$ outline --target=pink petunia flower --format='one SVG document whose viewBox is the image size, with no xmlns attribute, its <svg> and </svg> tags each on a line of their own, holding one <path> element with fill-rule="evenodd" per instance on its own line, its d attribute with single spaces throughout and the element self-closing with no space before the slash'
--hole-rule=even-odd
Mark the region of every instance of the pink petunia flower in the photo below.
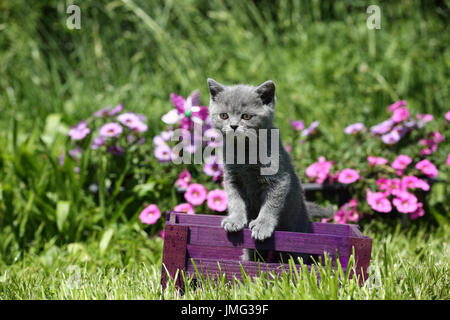
<svg viewBox="0 0 450 320">
<path fill-rule="evenodd" d="M 90 130 L 87 126 L 87 125 L 86 121 L 81 121 L 75 126 L 70 129 L 68 134 L 72 140 L 81 140 L 85 138 L 90 132 Z"/>
<path fill-rule="evenodd" d="M 391 211 L 392 207 L 390 202 L 383 193 L 379 192 L 373 193 L 368 188 L 367 190 L 366 199 L 368 204 L 373 210 L 386 213 Z"/>
<path fill-rule="evenodd" d="M 399 108 L 402 107 L 406 106 L 407 102 L 406 100 L 401 100 L 399 101 L 398 101 L 392 104 L 388 107 L 388 111 L 394 111 Z"/>
<path fill-rule="evenodd" d="M 114 122 L 113 122 L 105 124 L 101 127 L 99 132 L 100 136 L 105 137 L 110 137 L 114 138 L 120 136 L 120 135 L 123 131 L 123 128 L 118 124 Z"/>
<path fill-rule="evenodd" d="M 418 178 L 414 176 L 404 176 L 401 181 L 402 190 L 403 189 L 415 189 L 416 187 L 417 182 Z"/>
<path fill-rule="evenodd" d="M 438 175 L 438 170 L 434 164 L 430 161 L 426 159 L 424 159 L 416 164 L 415 168 L 421 171 L 428 177 L 434 177 Z"/>
<path fill-rule="evenodd" d="M 184 195 L 184 198 L 190 203 L 195 206 L 200 205 L 206 200 L 207 195 L 207 191 L 205 187 L 203 185 L 199 184 L 190 184 L 187 189 Z"/>
<path fill-rule="evenodd" d="M 423 216 L 424 216 L 425 212 L 423 208 L 423 204 L 419 202 L 417 204 L 417 209 L 413 212 L 409 213 L 411 214 L 409 215 L 411 220 L 415 220 Z"/>
<path fill-rule="evenodd" d="M 379 165 L 383 165 L 387 164 L 388 160 L 382 157 L 368 156 L 367 159 L 369 162 L 370 166 Z"/>
<path fill-rule="evenodd" d="M 362 217 L 362 214 L 356 210 L 357 205 L 357 201 L 356 199 L 352 199 L 348 202 L 341 206 L 334 216 L 334 221 L 341 224 L 345 224 L 349 222 L 349 221 L 356 222 Z"/>
<path fill-rule="evenodd" d="M 391 165 L 393 169 L 400 170 L 404 170 L 412 161 L 412 160 L 409 156 L 405 155 L 399 155 L 392 163 Z"/>
<path fill-rule="evenodd" d="M 158 207 L 154 204 L 151 204 L 148 206 L 140 213 L 139 218 L 140 219 L 142 223 L 151 225 L 157 222 L 160 217 L 161 217 L 161 213 Z"/>
<path fill-rule="evenodd" d="M 186 190 L 188 186 L 192 180 L 192 177 L 190 173 L 187 169 L 184 169 L 179 175 L 177 180 L 176 182 L 176 186 L 179 187 L 180 190 Z"/>
<path fill-rule="evenodd" d="M 195 214 L 195 211 L 193 206 L 189 203 L 181 203 L 174 207 L 173 211 L 178 212 L 182 212 L 188 214 Z"/>
<path fill-rule="evenodd" d="M 409 118 L 410 115 L 408 110 L 407 107 L 400 107 L 396 109 L 395 109 L 391 118 L 394 121 L 398 123 L 399 122 L 401 122 Z"/>
<path fill-rule="evenodd" d="M 392 202 L 398 211 L 404 213 L 410 213 L 416 211 L 418 202 L 416 196 L 412 194 L 405 191 L 401 192 L 398 192 L 394 195 L 398 196 L 392 200 Z"/>
<path fill-rule="evenodd" d="M 380 178 L 376 181 L 376 185 L 377 185 L 379 190 L 390 190 L 390 180 L 386 178 Z"/>
<path fill-rule="evenodd" d="M 447 113 L 446 111 L 445 117 L 447 121 L 450 121 L 450 111 L 448 111 Z"/>
<path fill-rule="evenodd" d="M 446 162 L 447 165 L 450 166 L 450 154 L 448 154 Z"/>
<path fill-rule="evenodd" d="M 349 184 L 354 182 L 358 180 L 360 177 L 359 173 L 355 170 L 354 169 L 346 168 L 341 171 L 338 177 L 338 182 L 346 184 Z"/>
<path fill-rule="evenodd" d="M 308 177 L 315 180 L 316 183 L 323 183 L 327 178 L 331 167 L 333 162 L 331 161 L 326 161 L 325 157 L 321 156 L 316 163 L 314 163 L 311 165 L 307 167 L 305 172 Z"/>
<path fill-rule="evenodd" d="M 226 210 L 227 208 L 227 196 L 225 191 L 220 189 L 216 189 L 210 191 L 207 196 L 207 204 L 209 208 L 215 211 L 222 212 Z"/>
<path fill-rule="evenodd" d="M 417 120 L 420 120 L 425 123 L 432 121 L 434 118 L 434 116 L 430 114 L 417 114 L 416 117 Z"/>
</svg>

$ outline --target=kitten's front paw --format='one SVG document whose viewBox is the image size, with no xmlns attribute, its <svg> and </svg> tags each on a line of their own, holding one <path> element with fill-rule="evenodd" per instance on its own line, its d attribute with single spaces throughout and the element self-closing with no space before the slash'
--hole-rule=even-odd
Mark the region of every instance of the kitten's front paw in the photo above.
<svg viewBox="0 0 450 320">
<path fill-rule="evenodd" d="M 273 232 L 274 232 L 275 226 L 271 223 L 265 220 L 266 219 L 260 219 L 258 218 L 249 223 L 249 228 L 251 229 L 252 233 L 252 238 L 256 240 L 262 241 L 272 236 Z"/>
<path fill-rule="evenodd" d="M 227 232 L 237 232 L 243 229 L 244 228 L 246 223 L 243 221 L 234 217 L 227 216 L 222 220 L 221 225 Z"/>
</svg>

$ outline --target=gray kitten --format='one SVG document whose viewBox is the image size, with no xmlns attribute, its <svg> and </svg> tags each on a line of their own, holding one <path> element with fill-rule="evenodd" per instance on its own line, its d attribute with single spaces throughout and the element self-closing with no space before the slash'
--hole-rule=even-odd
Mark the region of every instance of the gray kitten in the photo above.
<svg viewBox="0 0 450 320">
<path fill-rule="evenodd" d="M 258 151 L 256 164 L 249 162 L 249 140 L 245 145 L 246 154 L 245 163 L 241 164 L 234 163 L 230 164 L 224 159 L 224 185 L 228 200 L 228 216 L 224 218 L 221 225 L 228 232 L 237 232 L 248 226 L 255 240 L 262 241 L 272 236 L 275 230 L 299 232 L 308 233 L 312 231 L 310 217 L 314 216 L 329 217 L 334 213 L 331 207 L 325 209 L 315 204 L 305 201 L 303 188 L 291 162 L 291 158 L 283 146 L 279 137 L 274 136 L 278 143 L 278 150 L 271 150 L 272 129 L 276 129 L 273 123 L 275 107 L 275 85 L 273 81 L 267 81 L 257 87 L 246 85 L 239 85 L 225 86 L 212 79 L 208 79 L 208 84 L 210 91 L 210 104 L 209 108 L 212 126 L 224 133 L 224 155 L 231 150 L 226 150 L 227 142 L 230 132 L 237 136 L 246 134 L 252 136 L 256 130 L 256 139 L 263 144 L 257 144 L 267 147 L 269 156 L 277 156 L 270 158 L 272 162 L 276 162 L 277 171 L 270 175 L 261 175 L 261 169 L 273 164 L 263 164 Z M 267 138 L 259 135 L 259 129 L 268 129 Z M 244 251 L 244 259 L 249 260 L 252 251 Z"/>
</svg>

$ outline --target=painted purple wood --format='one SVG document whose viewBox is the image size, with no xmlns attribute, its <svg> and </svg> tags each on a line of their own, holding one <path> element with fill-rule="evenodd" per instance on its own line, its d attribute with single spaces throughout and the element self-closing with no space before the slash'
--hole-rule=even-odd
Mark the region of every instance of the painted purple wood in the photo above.
<svg viewBox="0 0 450 320">
<path fill-rule="evenodd" d="M 350 238 L 350 250 L 354 250 L 355 256 L 355 270 L 357 275 L 359 275 L 359 283 L 361 286 L 368 277 L 368 270 L 371 256 L 372 240 L 370 237 L 365 237 L 361 238 Z M 350 276 L 351 278 L 353 275 L 353 271 L 351 271 Z"/>
<path fill-rule="evenodd" d="M 334 255 L 338 251 L 339 255 L 346 256 L 349 252 L 349 243 L 348 238 L 344 237 L 328 235 L 318 234 L 296 233 L 292 232 L 276 231 L 272 237 L 262 242 L 255 241 L 251 236 L 251 231 L 247 229 L 234 233 L 228 233 L 220 227 L 213 227 L 194 225 L 189 226 L 189 235 L 188 244 L 202 246 L 229 247 L 245 248 L 256 249 L 282 251 L 315 254 L 321 254 L 327 251 L 330 255 Z"/>
<path fill-rule="evenodd" d="M 289 266 L 278 263 L 261 263 L 257 269 L 255 262 L 239 261 L 243 248 L 252 248 L 267 250 L 297 252 L 322 255 L 326 251 L 331 257 L 333 261 L 337 249 L 340 262 L 345 270 L 350 255 L 355 251 L 356 274 L 360 276 L 360 284 L 367 279 L 367 274 L 370 258 L 372 240 L 361 233 L 358 225 L 342 225 L 326 223 L 313 223 L 314 233 L 300 233 L 276 231 L 272 237 L 262 242 L 255 242 L 251 237 L 251 231 L 247 229 L 236 233 L 228 233 L 219 226 L 223 216 L 201 215 L 188 215 L 184 213 L 178 213 L 168 212 L 166 216 L 166 226 L 163 256 L 163 266 L 161 281 L 164 289 L 167 282 L 167 276 L 174 277 L 177 271 L 185 270 L 190 275 L 195 273 L 191 258 L 195 260 L 198 267 L 202 265 L 204 275 L 208 274 L 214 278 L 219 271 L 218 261 L 222 270 L 229 278 L 234 275 L 241 280 L 241 265 L 245 272 L 251 276 L 258 275 L 260 271 L 268 271 L 272 270 L 279 274 L 284 270 L 289 272 Z M 180 275 L 176 283 L 177 287 L 183 289 L 183 280 Z M 354 276 L 352 271 L 348 277 Z M 165 273 L 164 265 L 168 269 Z"/>
<path fill-rule="evenodd" d="M 178 288 L 183 289 L 184 282 L 180 271 L 185 270 L 186 262 L 186 250 L 188 234 L 188 226 L 169 224 L 165 226 L 165 235 L 163 249 L 161 283 L 164 290 L 167 286 L 167 281 L 168 277 L 175 278 L 178 270 L 178 276 L 175 285 Z"/>
<path fill-rule="evenodd" d="M 215 226 L 219 227 L 222 220 L 225 216 L 213 215 L 208 215 L 200 214 L 192 215 L 188 214 L 169 211 L 166 215 L 166 220 L 168 220 L 171 215 L 175 215 L 177 223 L 181 224 Z M 351 228 L 360 228 L 356 225 L 342 224 L 322 223 L 318 222 L 312 222 L 313 229 L 313 233 L 322 234 L 329 234 L 339 236 L 350 236 Z"/>
<path fill-rule="evenodd" d="M 231 248 L 224 247 L 218 248 L 215 246 L 202 246 L 187 244 L 187 259 L 194 258 L 201 258 L 218 259 L 239 261 L 240 257 L 242 254 L 242 248 L 231 247 Z"/>
</svg>

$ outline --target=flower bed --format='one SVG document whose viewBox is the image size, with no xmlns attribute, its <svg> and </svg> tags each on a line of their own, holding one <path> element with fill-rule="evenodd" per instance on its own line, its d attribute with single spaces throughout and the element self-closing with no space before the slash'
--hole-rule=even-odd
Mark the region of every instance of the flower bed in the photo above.
<svg viewBox="0 0 450 320">
<path fill-rule="evenodd" d="M 336 205 L 336 213 L 332 220 L 337 223 L 349 223 L 397 212 L 412 220 L 423 217 L 427 212 L 426 196 L 430 189 L 430 182 L 440 174 L 440 179 L 445 181 L 450 162 L 450 157 L 442 146 L 449 129 L 450 111 L 445 115 L 445 119 L 436 119 L 430 114 L 413 114 L 407 107 L 406 101 L 402 100 L 389 106 L 387 110 L 390 114 L 389 119 L 368 128 L 360 122 L 349 125 L 343 131 L 348 136 L 346 150 L 352 153 L 352 145 L 355 152 L 350 161 L 336 157 L 329 159 L 319 154 L 318 144 L 325 150 L 333 148 L 320 141 L 321 135 L 327 137 L 326 130 L 322 130 L 318 121 L 312 122 L 307 128 L 302 120 L 290 120 L 293 131 L 291 139 L 282 139 L 287 142 L 286 150 L 292 154 L 294 165 L 300 164 L 300 172 L 307 198 Z M 103 199 L 108 192 L 116 195 L 122 191 L 129 194 L 128 201 L 135 195 L 139 198 L 149 198 L 152 203 L 144 200 L 138 216 L 143 224 L 162 226 L 161 212 L 171 210 L 193 214 L 197 212 L 226 214 L 227 200 L 222 181 L 222 167 L 213 152 L 201 164 L 180 164 L 182 159 L 190 158 L 194 160 L 196 151 L 217 147 L 221 143 L 211 126 L 207 107 L 201 105 L 198 90 L 185 98 L 176 94 L 171 94 L 172 109 L 161 117 L 166 129 L 151 138 L 152 144 L 145 144 L 148 128 L 145 117 L 129 111 L 125 113 L 121 104 L 114 108 L 108 107 L 97 112 L 89 119 L 80 122 L 69 131 L 71 149 L 59 159 L 63 165 L 66 156 L 72 160 L 76 172 L 80 170 L 81 156 L 89 150 L 91 159 L 102 159 L 113 166 L 103 164 L 103 168 L 108 167 L 113 172 L 103 172 L 110 182 L 110 188 L 92 180 L 88 185 L 89 190 L 96 190 Z M 154 171 L 167 172 L 166 184 L 156 187 L 150 177 Z M 148 168 L 144 173 L 125 171 L 131 167 Z M 178 128 L 187 132 L 187 136 L 174 136 Z M 133 159 L 127 156 L 131 151 L 135 153 Z M 201 126 L 200 132 L 194 130 L 197 124 Z M 91 164 L 100 167 L 99 163 Z M 161 203 L 154 201 L 159 198 Z M 153 232 L 161 229 L 157 227 Z"/>
</svg>

